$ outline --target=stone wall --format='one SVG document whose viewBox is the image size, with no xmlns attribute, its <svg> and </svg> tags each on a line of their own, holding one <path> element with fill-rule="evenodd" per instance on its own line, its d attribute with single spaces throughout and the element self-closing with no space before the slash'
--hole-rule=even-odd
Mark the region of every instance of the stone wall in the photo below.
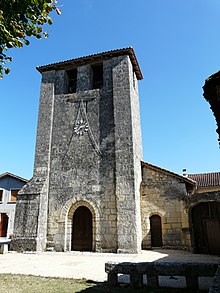
<svg viewBox="0 0 220 293">
<path fill-rule="evenodd" d="M 50 72 L 46 72 L 42 75 L 42 79 L 40 95 L 40 100 L 38 116 L 38 123 L 36 143 L 34 169 L 34 173 L 33 177 L 21 190 L 17 199 L 15 219 L 14 236 L 14 241 L 13 246 L 16 251 L 34 251 L 36 250 L 41 251 L 45 249 L 47 238 L 47 221 L 48 199 L 48 187 L 50 167 L 51 141 L 51 133 L 53 117 L 54 101 L 54 87 L 55 71 Z"/>
<path fill-rule="evenodd" d="M 18 208 L 16 207 L 15 221 L 14 226 L 14 234 L 13 249 L 20 252 L 25 251 L 35 251 L 37 247 L 37 235 L 38 223 L 39 201 L 39 196 L 35 195 L 24 195 L 21 197 L 19 195 L 17 199 L 19 203 Z"/>
<path fill-rule="evenodd" d="M 141 196 L 141 207 L 142 229 L 142 234 L 143 238 L 142 245 L 144 249 L 151 247 L 150 217 L 153 215 L 158 215 L 161 217 L 162 233 L 162 243 L 163 247 L 178 248 L 185 248 L 189 249 L 191 245 L 190 240 L 188 214 L 186 209 L 187 195 L 186 184 L 178 176 L 174 176 L 168 172 L 165 172 L 160 169 L 152 168 L 147 164 L 143 163 L 142 170 L 142 174 L 143 178 Z"/>
<path fill-rule="evenodd" d="M 94 243 L 93 250 L 113 251 L 117 249 L 116 217 L 114 185 L 114 144 L 112 92 L 112 88 L 107 88 L 110 83 L 104 82 L 103 89 L 91 89 L 89 73 L 91 72 L 89 65 L 78 67 L 77 91 L 74 95 L 66 94 L 65 81 L 66 75 L 62 72 L 56 72 L 55 87 L 59 89 L 59 94 L 56 95 L 54 106 L 54 116 L 52 134 L 52 142 L 49 187 L 49 204 L 47 245 L 52 246 L 59 251 L 70 249 L 71 236 L 70 238 L 72 226 L 73 206 L 79 206 L 79 202 L 90 209 L 94 218 L 99 217 L 101 222 L 98 232 L 93 232 Z M 74 129 L 80 120 L 88 123 L 88 128 L 81 135 L 77 135 Z M 111 76 L 111 64 L 104 62 L 104 76 Z M 66 214 L 64 214 L 60 207 L 69 205 L 66 209 Z M 68 226 L 66 222 L 67 216 L 70 220 Z"/>
<path fill-rule="evenodd" d="M 117 215 L 118 250 L 118 252 L 138 252 L 141 248 L 141 232 L 140 209 L 141 160 L 142 158 L 142 146 L 140 124 L 139 104 L 138 99 L 137 82 L 129 57 L 114 58 L 113 79 L 113 90 L 115 131 L 115 161 L 116 193 Z"/>
</svg>

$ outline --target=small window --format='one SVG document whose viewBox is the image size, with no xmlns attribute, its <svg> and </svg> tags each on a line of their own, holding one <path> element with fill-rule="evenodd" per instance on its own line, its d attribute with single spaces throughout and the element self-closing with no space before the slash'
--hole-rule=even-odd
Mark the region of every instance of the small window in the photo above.
<svg viewBox="0 0 220 293">
<path fill-rule="evenodd" d="M 102 88 L 103 84 L 103 63 L 101 64 L 93 65 L 91 66 L 93 74 L 92 84 L 92 88 L 95 89 Z"/>
<path fill-rule="evenodd" d="M 76 92 L 77 84 L 77 68 L 73 68 L 75 69 L 69 70 L 67 71 L 68 79 L 68 93 L 74 93 Z"/>
<path fill-rule="evenodd" d="M 3 202 L 3 190 L 0 190 L 0 203 Z"/>
<path fill-rule="evenodd" d="M 16 202 L 17 198 L 17 195 L 19 191 L 19 189 L 15 189 L 11 190 L 10 202 Z"/>
</svg>

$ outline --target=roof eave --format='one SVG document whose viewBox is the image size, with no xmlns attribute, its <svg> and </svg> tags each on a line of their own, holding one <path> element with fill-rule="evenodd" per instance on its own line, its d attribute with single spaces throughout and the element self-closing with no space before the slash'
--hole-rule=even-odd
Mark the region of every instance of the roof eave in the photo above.
<svg viewBox="0 0 220 293">
<path fill-rule="evenodd" d="M 9 172 L 5 172 L 5 173 L 0 174 L 0 179 L 4 177 L 9 176 L 15 178 L 19 180 L 27 183 L 29 181 L 26 179 L 16 175 Z"/>
<path fill-rule="evenodd" d="M 162 172 L 166 174 L 174 177 L 179 179 L 180 180 L 184 181 L 186 183 L 191 185 L 192 186 L 196 186 L 196 181 L 193 180 L 186 177 L 173 172 L 168 170 L 152 164 L 146 162 L 142 162 L 142 166 L 148 167 L 155 170 Z"/>
<path fill-rule="evenodd" d="M 129 55 L 132 64 L 138 80 L 142 80 L 143 78 L 135 53 L 132 47 L 127 47 L 129 48 L 125 48 L 114 50 L 108 51 L 101 53 L 86 56 L 68 60 L 56 63 L 36 67 L 37 70 L 41 73 L 52 70 L 59 70 L 66 69 L 69 67 L 83 65 L 100 62 L 106 60 L 110 59 L 113 57 L 125 55 Z"/>
</svg>

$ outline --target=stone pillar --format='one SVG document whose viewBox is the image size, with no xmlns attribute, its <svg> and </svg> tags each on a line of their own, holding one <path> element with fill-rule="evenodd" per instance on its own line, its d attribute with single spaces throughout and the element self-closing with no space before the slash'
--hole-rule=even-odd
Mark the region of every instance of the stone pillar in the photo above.
<svg viewBox="0 0 220 293">
<path fill-rule="evenodd" d="M 22 188 L 22 189 L 19 193 L 18 199 L 16 205 L 16 211 L 14 233 L 14 240 L 13 247 L 18 251 L 22 251 L 33 250 L 42 251 L 46 249 L 47 223 L 48 198 L 50 163 L 51 140 L 52 134 L 54 99 L 54 93 L 55 71 L 51 71 L 49 72 L 44 72 L 42 76 L 42 82 L 41 87 L 37 134 L 35 156 L 34 175 L 30 182 Z"/>
<path fill-rule="evenodd" d="M 118 253 L 138 253 L 141 249 L 141 231 L 140 208 L 140 195 L 141 173 L 142 146 L 140 124 L 138 97 L 137 91 L 134 87 L 135 83 L 133 79 L 136 78 L 129 58 L 128 56 L 120 56 L 122 57 L 113 58 L 113 93 L 114 113 L 115 135 L 115 167 L 116 189 L 117 217 L 118 245 Z"/>
<path fill-rule="evenodd" d="M 86 65 L 78 67 L 77 72 L 77 91 L 83 91 L 91 89 L 91 66 L 89 65 Z"/>
</svg>

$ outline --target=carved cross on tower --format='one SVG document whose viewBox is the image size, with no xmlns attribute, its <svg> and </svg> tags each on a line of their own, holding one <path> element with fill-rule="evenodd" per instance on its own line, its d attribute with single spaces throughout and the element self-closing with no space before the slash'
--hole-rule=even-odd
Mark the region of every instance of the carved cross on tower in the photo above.
<svg viewBox="0 0 220 293">
<path fill-rule="evenodd" d="M 74 133 L 79 136 L 83 135 L 86 131 L 87 133 L 89 129 L 89 126 L 87 114 L 87 103 L 88 99 L 86 102 L 86 106 L 84 103 L 85 101 L 82 99 L 76 102 L 79 102 L 79 106 L 77 115 L 74 127 Z"/>
<path fill-rule="evenodd" d="M 97 94 L 93 93 L 94 94 L 89 93 L 85 93 L 79 97 L 72 95 L 67 99 L 68 102 L 77 103 L 78 105 L 78 109 L 73 129 L 73 134 L 76 136 L 83 136 L 87 132 L 93 145 L 96 151 L 100 156 L 101 153 L 100 148 L 96 142 L 90 126 L 89 123 L 87 113 L 88 102 L 95 99 Z"/>
</svg>

